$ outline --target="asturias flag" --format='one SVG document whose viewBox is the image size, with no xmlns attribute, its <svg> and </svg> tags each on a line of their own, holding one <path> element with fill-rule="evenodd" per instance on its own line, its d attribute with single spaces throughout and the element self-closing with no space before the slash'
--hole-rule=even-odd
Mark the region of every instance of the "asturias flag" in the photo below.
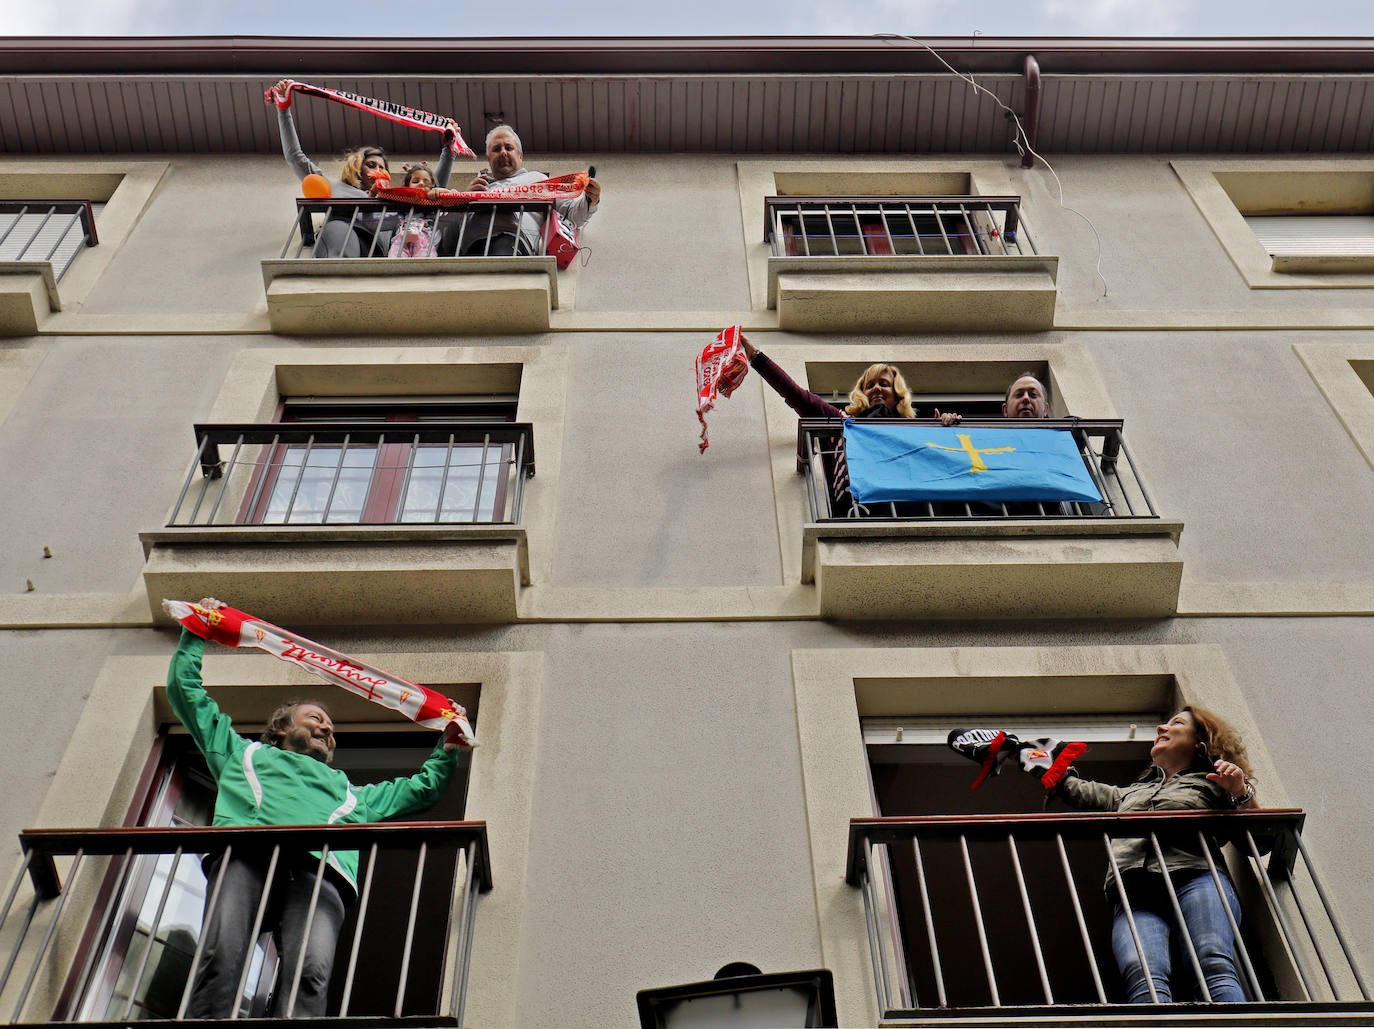
<svg viewBox="0 0 1374 1029">
<path fill-rule="evenodd" d="M 1101 495 L 1084 463 L 1070 429 L 1044 427 L 971 428 L 894 424 L 848 419 L 843 432 L 852 495 L 858 503 L 917 501 L 1066 501 L 1101 502 Z"/>
</svg>

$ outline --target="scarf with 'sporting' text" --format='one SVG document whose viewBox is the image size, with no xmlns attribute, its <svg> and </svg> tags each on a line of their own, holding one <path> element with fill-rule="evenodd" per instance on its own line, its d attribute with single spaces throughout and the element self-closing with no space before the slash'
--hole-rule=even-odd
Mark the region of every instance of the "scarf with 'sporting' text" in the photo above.
<svg viewBox="0 0 1374 1029">
<path fill-rule="evenodd" d="M 472 748 L 478 744 L 463 707 L 442 694 L 357 661 L 272 624 L 227 606 L 211 610 L 199 604 L 164 599 L 163 608 L 170 616 L 196 635 L 232 647 L 248 646 L 261 649 L 316 676 L 383 707 L 400 712 L 416 724 L 443 732 L 445 743 Z"/>
<path fill-rule="evenodd" d="M 447 132 L 449 118 L 388 101 L 363 96 L 345 91 L 289 80 L 285 92 L 278 92 L 275 87 L 266 90 L 265 101 L 282 109 L 290 107 L 292 94 L 296 92 L 321 98 L 373 114 L 391 121 L 430 131 Z M 454 156 L 467 156 L 475 159 L 476 155 L 458 132 L 447 142 Z"/>
</svg>

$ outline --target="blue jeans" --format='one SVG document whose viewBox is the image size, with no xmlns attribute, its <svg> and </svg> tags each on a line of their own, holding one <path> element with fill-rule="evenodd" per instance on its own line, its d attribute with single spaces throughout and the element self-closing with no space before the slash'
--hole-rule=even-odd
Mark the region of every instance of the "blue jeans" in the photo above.
<svg viewBox="0 0 1374 1029">
<path fill-rule="evenodd" d="M 344 919 L 345 903 L 329 875 L 322 880 L 314 920 L 309 919 L 309 902 L 315 882 L 316 860 L 310 855 L 284 855 L 277 868 L 261 930 L 275 933 L 280 958 L 279 975 L 269 1014 L 284 1017 L 302 946 L 306 955 L 293 1017 L 319 1017 L 324 1015 L 337 938 Z M 213 921 L 201 930 L 206 940 L 187 1012 L 187 1018 L 229 1018 L 238 1006 L 237 981 L 256 941 L 249 937 L 266 881 L 266 861 L 233 857 L 228 864 Z M 217 856 L 204 862 L 207 881 L 206 904 L 207 908 L 221 859 Z M 307 919 L 311 924 L 309 940 L 304 938 Z"/>
<path fill-rule="evenodd" d="M 1233 935 L 1216 886 L 1209 872 L 1175 874 L 1172 879 L 1185 922 L 1213 1002 L 1242 1002 L 1246 1000 L 1238 976 Z M 1139 879 L 1126 881 L 1133 916 L 1160 1004 L 1172 1002 L 1170 976 L 1174 955 L 1191 980 L 1194 976 L 1184 943 L 1174 935 L 1178 927 L 1161 877 L 1150 875 L 1154 883 L 1147 887 Z M 1149 989 L 1126 917 L 1118 902 L 1115 906 L 1111 948 L 1126 985 L 1129 1003 L 1151 1003 Z M 1219 873 L 1226 900 L 1239 926 L 1242 912 L 1228 876 Z M 1196 989 L 1199 999 L 1206 999 L 1200 988 Z"/>
</svg>

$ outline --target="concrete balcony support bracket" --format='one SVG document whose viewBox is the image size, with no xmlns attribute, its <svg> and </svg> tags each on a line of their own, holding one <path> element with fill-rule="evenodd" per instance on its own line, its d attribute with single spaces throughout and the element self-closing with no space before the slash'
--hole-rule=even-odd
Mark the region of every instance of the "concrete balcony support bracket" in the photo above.
<svg viewBox="0 0 1374 1029">
<path fill-rule="evenodd" d="M 516 619 L 516 599 L 521 585 L 530 581 L 526 532 L 520 527 L 378 527 L 374 530 L 333 530 L 256 527 L 242 530 L 162 530 L 141 534 L 146 555 L 144 578 L 150 609 L 156 624 L 169 624 L 161 608 L 162 598 L 195 599 L 206 595 L 232 597 L 234 605 L 266 619 L 289 624 L 438 624 L 510 622 Z"/>
<path fill-rule="evenodd" d="M 775 257 L 768 260 L 770 306 L 777 309 L 781 328 L 798 331 L 845 331 L 853 328 L 857 311 L 861 311 L 865 329 L 883 332 L 928 331 L 1035 331 L 1053 328 L 1056 297 L 1057 257 L 1006 257 L 976 258 L 813 258 Z"/>
<path fill-rule="evenodd" d="M 548 330 L 551 311 L 559 307 L 556 267 L 553 257 L 517 257 L 513 258 L 429 258 L 403 259 L 271 260 L 262 262 L 269 318 L 274 332 L 297 335 L 454 334 L 530 333 Z"/>
<path fill-rule="evenodd" d="M 0 262 L 0 336 L 33 335 L 49 314 L 61 310 L 54 271 L 50 262 Z"/>
<path fill-rule="evenodd" d="M 845 619 L 1088 617 L 1167 617 L 1176 614 L 1183 565 L 1178 549 L 1179 523 L 1119 519 L 1104 525 L 1099 522 L 1007 525 L 873 525 L 852 527 L 813 523 L 804 530 L 803 577 L 817 585 L 822 617 Z"/>
</svg>

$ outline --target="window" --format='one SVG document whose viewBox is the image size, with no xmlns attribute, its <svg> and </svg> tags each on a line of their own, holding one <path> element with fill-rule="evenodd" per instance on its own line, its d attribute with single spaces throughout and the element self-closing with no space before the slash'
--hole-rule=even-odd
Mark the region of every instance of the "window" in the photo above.
<svg viewBox="0 0 1374 1029">
<path fill-rule="evenodd" d="M 1172 161 L 1173 168 L 1207 223 L 1251 289 L 1374 287 L 1374 160 L 1346 158 L 1325 158 L 1316 160 L 1248 159 L 1217 161 L 1189 159 Z"/>
<path fill-rule="evenodd" d="M 952 196 L 862 197 L 815 196 L 766 198 L 765 241 L 773 243 L 773 255 L 790 257 L 1008 255 L 1035 254 L 1034 246 L 1020 224 L 1019 197 L 992 197 Z"/>
<path fill-rule="evenodd" d="M 1073 431 L 1087 470 L 1105 499 L 1103 503 L 1071 502 L 962 502 L 853 504 L 848 492 L 841 454 L 842 442 L 832 425 L 808 421 L 798 432 L 798 467 L 806 478 L 810 522 L 840 519 L 979 519 L 1019 517 L 1097 518 L 1101 517 L 1154 516 L 1155 512 L 1127 454 L 1119 420 L 1055 419 L 1010 422 L 1002 414 L 1005 393 L 992 391 L 1002 377 L 1009 383 L 1027 371 L 1043 383 L 1051 378 L 1047 365 L 1041 361 L 1001 371 L 998 363 L 983 369 L 966 368 L 955 371 L 945 368 L 942 361 L 910 366 L 911 403 L 921 418 L 933 417 L 936 411 L 960 413 L 968 427 L 1065 428 Z M 843 409 L 849 402 L 847 375 L 857 379 L 866 366 L 847 363 L 843 366 L 807 364 L 809 380 L 830 402 Z"/>
<path fill-rule="evenodd" d="M 122 876 L 115 861 L 102 889 L 116 898 L 115 912 L 100 938 L 86 941 L 99 950 L 85 984 L 69 984 L 59 1009 L 64 1010 L 75 990 L 80 990 L 76 1021 L 113 1021 L 175 1018 L 192 965 L 207 888 L 199 856 L 162 854 L 135 857 Z M 130 811 L 129 825 L 201 827 L 212 823 L 215 789 L 202 757 L 184 732 L 163 730 L 144 775 L 145 787 Z M 359 948 L 358 965 L 371 971 L 355 980 L 349 1015 L 391 1015 L 399 979 L 398 954 L 405 929 L 405 905 L 378 904 L 373 897 Z M 357 731 L 340 724 L 334 764 L 358 785 L 413 774 L 432 751 L 436 736 L 424 731 Z M 419 921 L 406 996 L 406 1013 L 440 1012 L 445 926 L 441 919 Z M 272 938 L 264 936 L 255 949 L 240 1006 L 240 1017 L 261 1017 L 267 1010 L 280 968 Z M 422 902 L 432 910 L 449 910 L 455 854 L 436 845 L 421 886 Z M 462 820 L 466 803 L 468 758 L 464 760 L 442 800 L 417 818 L 432 821 Z M 410 883 L 416 865 L 412 853 L 383 849 L 378 852 L 376 882 Z M 331 991 L 331 1010 L 338 1010 L 358 914 L 354 904 L 341 931 Z M 443 685 L 436 687 L 463 704 L 476 727 L 480 696 L 476 685 Z M 367 872 L 366 851 L 358 872 L 360 886 Z"/>
<path fill-rule="evenodd" d="M 316 524 L 449 523 L 501 521 L 508 487 L 505 471 L 513 458 L 513 443 L 484 440 L 474 433 L 448 429 L 514 421 L 515 402 L 471 402 L 310 403 L 287 400 L 277 421 L 299 427 L 292 442 L 277 442 L 266 455 L 259 479 L 244 499 L 238 521 L 251 524 Z M 319 438 L 309 427 L 334 428 L 335 434 Z"/>
<path fill-rule="evenodd" d="M 1314 270 L 1368 270 L 1374 267 L 1374 214 L 1351 214 L 1322 215 L 1279 214 L 1247 215 L 1245 221 L 1272 259 L 1274 271 Z"/>
<path fill-rule="evenodd" d="M 949 750 L 944 741 L 952 722 L 915 718 L 863 719 L 862 724 L 877 814 L 884 816 L 1025 814 L 1043 811 L 1043 791 L 1034 779 L 1010 767 L 975 791 L 969 789 L 979 767 Z M 934 840 L 919 843 L 948 1004 L 955 1008 L 987 1005 L 989 997 L 961 849 L 953 840 Z M 968 842 L 981 910 L 1002 1005 L 1044 1003 L 1037 969 L 1028 952 L 1022 902 L 1004 838 L 999 846 Z M 1017 847 L 1033 910 L 1047 914 L 1036 926 L 1045 955 L 1055 955 L 1047 970 L 1057 1003 L 1097 1003 L 1097 997 L 1075 921 L 1049 914 L 1073 910 L 1056 847 L 1022 841 Z M 1131 782 L 1148 763 L 1152 729 L 1162 716 L 1156 711 L 1127 717 L 1059 719 L 1052 722 L 982 715 L 977 724 L 1009 729 L 1022 739 L 1049 737 L 1090 742 L 1091 750 L 1075 763 L 1085 777 L 1111 783 Z M 903 972 L 919 1007 L 933 1007 L 937 988 L 913 846 L 883 846 L 887 884 L 905 961 Z M 1102 886 L 1106 865 L 1100 841 L 1069 840 L 1066 849 L 1091 939 L 1099 943 L 1097 962 L 1111 997 L 1121 995 L 1113 981 L 1115 968 L 1105 943 L 1110 937 L 1111 916 Z M 952 968 L 966 969 L 966 974 L 950 975 Z"/>
<path fill-rule="evenodd" d="M 28 200 L 24 201 L 0 201 L 0 262 L 49 262 L 53 267 L 56 280 L 60 281 L 68 268 L 84 246 L 93 246 L 97 244 L 96 217 L 105 205 L 87 200 L 71 201 Z"/>
</svg>

